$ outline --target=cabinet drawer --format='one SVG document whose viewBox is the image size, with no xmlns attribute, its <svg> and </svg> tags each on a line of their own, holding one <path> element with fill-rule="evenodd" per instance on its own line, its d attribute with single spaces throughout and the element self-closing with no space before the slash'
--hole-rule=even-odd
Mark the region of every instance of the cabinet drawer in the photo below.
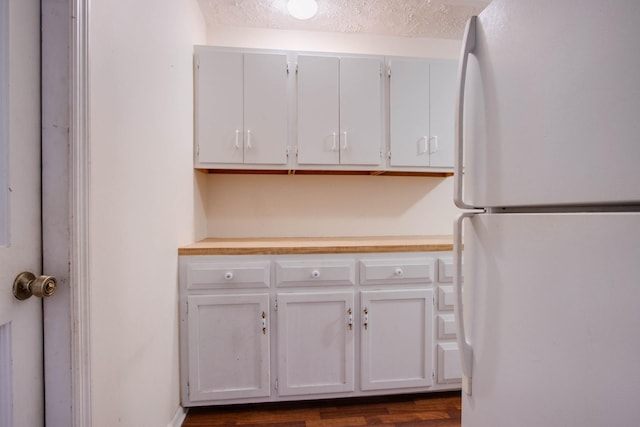
<svg viewBox="0 0 640 427">
<path fill-rule="evenodd" d="M 414 258 L 382 259 L 362 259 L 360 262 L 360 283 L 364 285 L 374 284 L 413 283 L 429 283 L 433 282 L 433 260 L 425 257 L 418 257 Z"/>
<path fill-rule="evenodd" d="M 452 339 L 456 338 L 456 329 L 455 318 L 453 314 L 441 314 L 437 316 L 438 332 L 438 339 Z"/>
<path fill-rule="evenodd" d="M 453 288 L 450 284 L 445 286 L 438 286 L 438 309 L 444 311 L 450 311 L 454 309 L 455 296 Z"/>
<path fill-rule="evenodd" d="M 196 262 L 187 264 L 186 271 L 187 289 L 191 290 L 200 289 L 217 289 L 258 288 L 269 287 L 270 283 L 270 261 L 255 261 L 251 262 Z"/>
<path fill-rule="evenodd" d="M 438 281 L 446 283 L 453 281 L 454 267 L 452 258 L 438 258 Z"/>
<path fill-rule="evenodd" d="M 462 375 L 458 347 L 456 343 L 441 343 L 437 345 L 437 355 L 438 359 L 437 364 L 437 382 L 440 384 L 455 383 L 461 381 Z"/>
<path fill-rule="evenodd" d="M 297 260 L 285 260 L 276 262 L 276 282 L 278 287 L 295 286 L 313 286 L 322 284 L 337 285 L 355 285 L 355 260 L 351 259 L 345 260 L 329 260 L 311 260 L 307 261 Z"/>
<path fill-rule="evenodd" d="M 446 258 L 438 258 L 438 282 L 447 283 L 453 282 L 454 271 L 454 267 L 453 258 L 448 257 Z"/>
</svg>

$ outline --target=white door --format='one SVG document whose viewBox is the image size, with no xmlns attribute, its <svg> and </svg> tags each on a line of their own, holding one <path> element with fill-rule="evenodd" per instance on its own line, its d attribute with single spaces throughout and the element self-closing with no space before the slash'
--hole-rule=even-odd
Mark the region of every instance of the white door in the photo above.
<svg viewBox="0 0 640 427">
<path fill-rule="evenodd" d="M 298 59 L 297 88 L 298 136 L 298 149 L 297 160 L 298 164 L 316 164 L 335 165 L 339 164 L 339 98 L 340 94 L 339 81 L 339 58 L 333 57 L 305 56 L 300 55 Z"/>
<path fill-rule="evenodd" d="M 464 225 L 464 315 L 467 337 L 472 347 L 471 396 L 463 392 L 462 415 L 464 427 L 529 426 L 639 426 L 640 420 L 637 398 L 640 394 L 640 341 L 638 337 L 640 294 L 640 213 L 578 213 L 574 214 L 517 214 L 477 215 Z"/>
<path fill-rule="evenodd" d="M 289 74 L 287 67 L 287 56 L 283 54 L 244 54 L 244 164 L 264 164 L 283 165 L 287 163 L 288 129 L 288 113 L 287 90 Z"/>
<path fill-rule="evenodd" d="M 0 233 L 0 426 L 41 426 L 44 421 L 43 369 L 42 350 L 42 301 L 34 297 L 21 301 L 13 297 L 12 285 L 17 275 L 25 270 L 39 275 L 41 266 L 40 147 L 40 43 L 39 38 L 40 2 L 32 0 L 0 0 L 0 166 L 0 190 L 3 194 L 0 198 L 0 228 L 6 232 Z"/>
<path fill-rule="evenodd" d="M 405 289 L 400 290 L 366 291 L 361 292 L 361 381 L 362 390 L 396 389 L 410 387 L 427 387 L 433 384 L 432 373 L 433 313 L 433 289 Z"/>
<path fill-rule="evenodd" d="M 281 293 L 277 294 L 278 388 L 278 395 L 310 394 L 340 392 L 349 392 L 354 390 L 354 359 L 353 292 L 327 292 L 305 293 Z"/>
<path fill-rule="evenodd" d="M 381 157 L 383 120 L 382 109 L 382 61 L 374 58 L 341 58 L 340 64 L 340 165 L 379 165 L 382 161 Z"/>
<path fill-rule="evenodd" d="M 197 160 L 199 164 L 214 163 L 243 163 L 243 137 L 244 133 L 243 116 L 243 54 L 236 52 L 222 52 L 203 49 L 196 51 L 195 96 L 195 132 L 197 151 Z"/>
<path fill-rule="evenodd" d="M 429 166 L 430 108 L 429 79 L 429 63 L 425 61 L 398 59 L 390 63 L 391 72 L 390 81 L 390 147 L 391 151 L 390 164 L 394 166 Z"/>
<path fill-rule="evenodd" d="M 455 117 L 452 113 L 455 109 L 456 78 L 458 65 L 457 61 L 438 61 L 430 63 L 430 73 L 429 77 L 430 83 L 430 134 L 431 138 L 429 148 L 430 154 L 429 159 L 431 167 L 454 167 L 454 141 Z"/>
</svg>

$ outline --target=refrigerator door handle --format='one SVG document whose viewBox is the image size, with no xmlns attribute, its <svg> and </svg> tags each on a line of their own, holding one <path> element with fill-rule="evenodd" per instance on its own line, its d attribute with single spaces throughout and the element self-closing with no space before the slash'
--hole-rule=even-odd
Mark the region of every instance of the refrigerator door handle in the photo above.
<svg viewBox="0 0 640 427">
<path fill-rule="evenodd" d="M 472 16 L 467 22 L 464 34 L 458 76 L 458 89 L 456 101 L 456 136 L 455 151 L 454 174 L 454 201 L 456 206 L 462 209 L 470 209 L 475 208 L 463 201 L 463 146 L 464 103 L 465 85 L 468 60 L 469 55 L 474 51 L 476 43 L 476 28 L 477 16 Z"/>
<path fill-rule="evenodd" d="M 465 331 L 462 295 L 462 230 L 463 222 L 466 218 L 470 218 L 483 211 L 475 212 L 464 212 L 458 215 L 454 224 L 454 273 L 453 277 L 455 298 L 454 305 L 455 318 L 457 333 L 457 342 L 460 354 L 460 359 L 463 377 L 462 385 L 462 389 L 466 394 L 471 395 L 472 391 L 472 367 L 473 349 L 467 338 Z"/>
</svg>

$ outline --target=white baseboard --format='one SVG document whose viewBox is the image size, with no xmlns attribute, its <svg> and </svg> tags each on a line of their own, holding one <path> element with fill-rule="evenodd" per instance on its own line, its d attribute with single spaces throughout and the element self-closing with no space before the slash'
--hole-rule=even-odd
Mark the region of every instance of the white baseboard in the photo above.
<svg viewBox="0 0 640 427">
<path fill-rule="evenodd" d="M 172 420 L 168 425 L 167 427 L 181 427 L 181 426 L 185 419 L 188 411 L 189 410 L 180 406 L 179 406 Z"/>
</svg>

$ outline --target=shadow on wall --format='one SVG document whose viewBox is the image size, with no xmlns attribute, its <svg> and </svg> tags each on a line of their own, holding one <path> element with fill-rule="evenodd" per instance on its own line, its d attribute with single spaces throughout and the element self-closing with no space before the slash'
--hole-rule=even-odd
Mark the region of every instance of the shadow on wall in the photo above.
<svg viewBox="0 0 640 427">
<path fill-rule="evenodd" d="M 449 178 L 373 176 L 293 175 L 221 175 L 207 175 L 205 192 L 206 196 L 207 233 L 209 237 L 327 236 L 451 234 L 451 223 L 455 210 L 452 201 L 452 186 Z"/>
</svg>

